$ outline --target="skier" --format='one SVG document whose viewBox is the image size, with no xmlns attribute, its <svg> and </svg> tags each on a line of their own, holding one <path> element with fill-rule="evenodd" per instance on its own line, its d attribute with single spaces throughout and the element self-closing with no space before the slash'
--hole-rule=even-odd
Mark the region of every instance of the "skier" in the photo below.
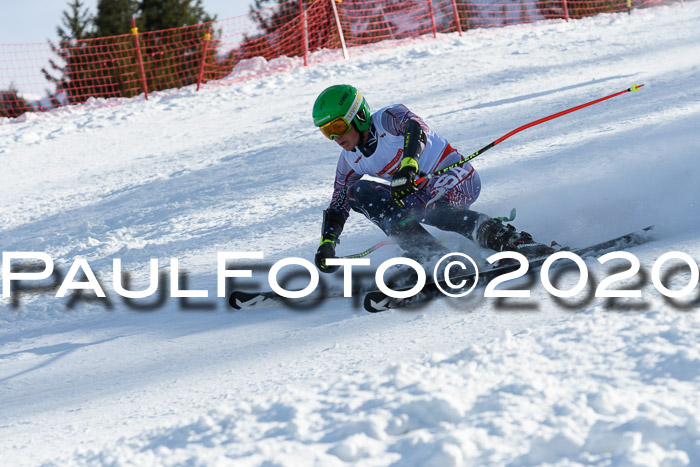
<svg viewBox="0 0 700 467">
<path fill-rule="evenodd" d="M 321 242 L 315 257 L 316 266 L 323 272 L 333 273 L 340 267 L 326 265 L 324 260 L 335 257 L 335 248 L 351 209 L 363 214 L 391 237 L 412 257 L 420 262 L 447 251 L 420 223 L 430 225 L 442 230 L 457 232 L 483 247 L 498 251 L 513 250 L 532 258 L 553 252 L 548 246 L 535 242 L 530 234 L 518 231 L 511 225 L 469 209 L 478 197 L 481 189 L 480 179 L 474 168 L 467 162 L 418 185 L 416 179 L 462 160 L 463 156 L 419 117 L 401 104 L 385 107 L 372 114 L 366 100 L 354 86 L 336 85 L 323 90 L 316 100 L 313 109 L 313 122 L 326 137 L 336 142 L 342 149 L 337 166 L 333 196 L 330 205 L 324 212 Z M 386 180 L 389 184 L 361 179 L 364 174 Z"/>
</svg>

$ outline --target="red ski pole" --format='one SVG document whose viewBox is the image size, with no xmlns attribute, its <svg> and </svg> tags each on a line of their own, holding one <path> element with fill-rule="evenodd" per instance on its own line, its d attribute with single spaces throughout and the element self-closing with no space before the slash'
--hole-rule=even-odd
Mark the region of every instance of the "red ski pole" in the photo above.
<svg viewBox="0 0 700 467">
<path fill-rule="evenodd" d="M 639 90 L 644 84 L 638 85 L 636 84 L 625 90 L 594 100 L 540 119 L 519 127 L 504 135 L 463 159 L 449 166 L 432 173 L 419 178 L 415 180 L 415 184 L 419 184 L 431 179 L 435 176 L 442 174 L 469 161 L 498 144 L 516 134 L 526 129 L 567 114 L 598 103 L 625 93 Z"/>
</svg>

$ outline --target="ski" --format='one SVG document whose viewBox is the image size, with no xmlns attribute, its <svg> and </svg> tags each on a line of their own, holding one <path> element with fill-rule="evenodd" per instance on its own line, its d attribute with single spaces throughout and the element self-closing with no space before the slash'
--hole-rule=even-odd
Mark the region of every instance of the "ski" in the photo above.
<svg viewBox="0 0 700 467">
<path fill-rule="evenodd" d="M 411 297 L 402 299 L 390 297 L 377 289 L 366 293 L 363 302 L 366 311 L 374 313 L 418 304 L 443 295 L 434 280 L 429 280 L 424 287 L 421 292 Z M 653 239 L 653 226 L 649 226 L 643 229 L 592 245 L 576 249 L 566 250 L 582 257 L 603 253 L 607 250 L 618 250 L 645 243 Z M 517 263 L 494 267 L 478 274 L 478 283 L 484 284 L 501 275 L 518 269 L 521 265 Z M 452 282 L 465 281 L 464 287 L 473 285 L 476 275 L 472 274 L 460 275 L 451 278 Z M 541 267 L 549 256 L 544 256 L 529 260 L 529 271 L 535 270 Z M 440 281 L 441 286 L 446 286 L 445 281 Z M 409 287 L 396 291 L 409 290 Z"/>
<path fill-rule="evenodd" d="M 229 296 L 228 303 L 231 308 L 239 310 L 265 307 L 275 305 L 287 305 L 291 302 L 299 304 L 325 299 L 339 298 L 343 296 L 343 289 L 330 290 L 321 298 L 315 295 L 301 298 L 289 299 L 280 296 L 272 290 L 250 292 L 235 290 Z M 393 308 L 397 308 L 419 303 L 441 294 L 434 282 L 429 281 L 421 292 L 414 296 L 406 299 L 397 299 L 387 296 L 372 287 L 358 293 L 365 293 L 364 302 L 364 307 L 367 311 L 374 312 L 384 311 Z M 573 253 L 584 256 L 610 249 L 620 249 L 649 241 L 651 226 L 644 229 L 587 247 L 571 250 Z M 479 281 L 485 283 L 500 275 L 517 269 L 519 265 L 508 264 L 503 266 L 494 268 L 480 273 Z M 546 257 L 529 260 L 530 269 L 539 267 L 544 263 Z M 453 281 L 466 280 L 468 286 L 471 276 L 454 276 Z"/>
<path fill-rule="evenodd" d="M 285 298 L 270 290 L 251 292 L 236 290 L 230 293 L 228 303 L 231 308 L 238 310 L 266 307 L 275 305 L 280 306 L 292 306 L 301 305 L 305 306 L 313 302 L 344 297 L 344 290 L 341 288 L 333 288 L 322 294 L 314 293 L 308 296 L 299 298 Z M 364 288 L 354 289 L 352 294 L 362 294 L 374 288 L 373 286 L 365 286 Z"/>
<path fill-rule="evenodd" d="M 329 289 L 322 294 L 314 293 L 308 296 L 299 298 L 286 298 L 279 295 L 275 292 L 271 290 L 267 290 L 255 292 L 250 292 L 238 290 L 234 290 L 229 294 L 228 303 L 230 307 L 236 310 L 240 310 L 266 307 L 275 305 L 279 306 L 302 305 L 317 301 L 340 298 L 344 297 L 344 291 L 342 287 L 338 287 Z M 357 295 L 361 295 L 375 288 L 374 284 L 364 283 L 355 281 L 356 286 L 353 289 L 353 296 Z"/>
<path fill-rule="evenodd" d="M 228 302 L 230 307 L 238 310 L 271 304 L 270 302 L 274 302 L 278 301 L 279 297 L 274 291 L 263 291 L 254 293 L 242 291 L 233 291 L 229 296 L 229 300 Z"/>
<path fill-rule="evenodd" d="M 306 297 L 296 298 L 286 298 L 279 295 L 275 292 L 271 290 L 256 292 L 234 291 L 230 294 L 228 302 L 230 307 L 236 310 L 265 307 L 275 305 L 303 304 L 319 300 L 338 298 L 343 297 L 343 289 L 335 291 L 331 290 L 320 298 L 316 293 Z"/>
<path fill-rule="evenodd" d="M 285 298 L 280 296 L 272 290 L 256 292 L 234 291 L 230 294 L 228 302 L 230 307 L 238 310 L 262 306 L 266 306 L 276 304 L 285 304 Z M 361 258 L 368 256 L 371 253 L 384 246 L 396 244 L 393 240 L 389 239 L 382 241 L 363 251 L 358 253 L 346 255 L 340 258 L 348 259 Z M 329 294 L 322 298 L 338 298 L 344 296 L 343 290 L 331 290 Z M 294 299 L 294 303 L 304 303 L 321 299 L 317 296 Z M 358 292 L 363 293 L 373 288 L 368 286 Z"/>
<path fill-rule="evenodd" d="M 229 295 L 228 299 L 228 303 L 230 307 L 236 310 L 240 310 L 273 306 L 283 306 L 294 307 L 298 305 L 305 308 L 308 306 L 314 307 L 313 302 L 320 302 L 327 299 L 334 299 L 344 297 L 344 289 L 342 285 L 338 286 L 332 286 L 322 287 L 320 291 L 315 292 L 305 297 L 295 298 L 286 298 L 279 295 L 275 292 L 271 290 L 266 290 L 253 292 L 237 290 L 232 291 Z M 374 282 L 367 279 L 355 277 L 353 280 L 353 296 L 360 297 L 365 293 L 376 288 Z M 358 255 L 344 257 L 351 258 L 359 257 Z M 396 277 L 400 277 L 401 273 L 396 273 Z"/>
</svg>

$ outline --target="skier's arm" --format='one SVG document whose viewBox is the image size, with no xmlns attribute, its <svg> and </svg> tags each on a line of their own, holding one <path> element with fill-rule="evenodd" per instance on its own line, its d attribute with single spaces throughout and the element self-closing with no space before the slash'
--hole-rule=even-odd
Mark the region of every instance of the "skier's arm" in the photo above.
<svg viewBox="0 0 700 467">
<path fill-rule="evenodd" d="M 339 237 L 342 232 L 347 216 L 342 214 L 342 213 L 331 208 L 329 208 L 324 211 L 322 228 L 322 233 L 321 244 L 328 241 L 331 241 L 335 244 L 339 243 Z"/>
<path fill-rule="evenodd" d="M 412 112 L 403 105 L 399 104 L 387 109 L 382 115 L 382 124 L 390 134 L 398 136 L 404 135 L 404 150 L 403 157 L 400 169 L 407 165 L 415 166 L 416 172 L 418 168 L 417 162 L 424 149 L 427 142 L 427 134 L 429 127 L 419 116 Z"/>
<path fill-rule="evenodd" d="M 315 262 L 318 268 L 323 272 L 335 272 L 340 266 L 328 266 L 324 263 L 326 259 L 335 257 L 335 245 L 339 242 L 339 238 L 350 211 L 347 195 L 348 189 L 363 176 L 355 172 L 349 165 L 341 155 L 338 163 L 335 180 L 333 196 L 330 205 L 324 212 L 321 233 L 321 241 L 315 257 Z"/>
<path fill-rule="evenodd" d="M 418 172 L 418 161 L 425 147 L 427 141 L 427 137 L 419 122 L 413 119 L 409 119 L 405 124 L 404 147 L 403 157 L 399 169 L 400 170 L 407 166 L 410 166 L 414 168 L 416 173 Z"/>
<path fill-rule="evenodd" d="M 398 134 L 404 134 L 404 152 L 399 168 L 393 175 L 391 185 L 391 195 L 397 205 L 404 207 L 403 199 L 419 190 L 414 182 L 419 168 L 418 162 L 427 141 L 427 136 L 424 129 L 425 125 L 422 120 L 403 106 L 397 106 L 398 111 L 388 112 L 388 124 L 394 124 L 387 127 L 389 131 L 393 130 Z"/>
<path fill-rule="evenodd" d="M 335 252 L 335 245 L 339 242 L 338 238 L 343 228 L 346 219 L 340 212 L 328 208 L 324 212 L 321 241 L 314 259 L 316 265 L 321 272 L 332 273 L 339 269 L 339 266 L 332 266 L 326 265 L 326 259 L 336 257 Z"/>
</svg>

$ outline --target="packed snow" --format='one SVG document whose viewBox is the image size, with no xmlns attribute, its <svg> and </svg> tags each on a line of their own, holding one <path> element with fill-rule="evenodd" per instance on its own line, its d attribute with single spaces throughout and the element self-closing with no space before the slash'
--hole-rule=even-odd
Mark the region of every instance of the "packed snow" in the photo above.
<svg viewBox="0 0 700 467">
<path fill-rule="evenodd" d="M 224 84 L 168 91 L 119 102 L 99 101 L 0 122 L 0 208 L 2 252 L 43 252 L 55 262 L 56 274 L 40 283 L 46 290 L 23 291 L 2 301 L 0 316 L 0 451 L 4 465 L 584 465 L 700 465 L 700 290 L 675 299 L 662 296 L 652 282 L 652 266 L 664 254 L 675 250 L 700 259 L 700 138 L 700 88 L 700 2 L 688 3 L 570 21 L 550 21 L 417 39 L 379 50 L 350 50 L 350 58 Z M 415 308 L 372 314 L 363 311 L 360 294 L 299 307 L 293 303 L 234 311 L 217 294 L 217 252 L 263 251 L 264 259 L 235 262 L 235 267 L 253 270 L 253 278 L 232 280 L 237 289 L 269 289 L 266 272 L 272 263 L 291 256 L 311 260 L 318 245 L 322 211 L 329 202 L 339 148 L 313 127 L 310 110 L 319 91 L 337 82 L 357 85 L 374 109 L 401 102 L 428 121 L 466 155 L 523 124 L 641 83 L 644 87 L 521 132 L 474 160 L 484 186 L 474 209 L 496 216 L 517 208 L 516 226 L 542 240 L 580 247 L 654 224 L 655 240 L 627 250 L 641 260 L 641 272 L 615 286 L 642 290 L 642 298 L 606 299 L 592 296 L 598 284 L 626 262 L 599 263 L 595 257 L 585 260 L 591 277 L 586 291 L 566 300 L 550 296 L 537 277 L 510 282 L 510 287 L 532 290 L 530 299 L 485 299 L 483 288 L 462 299 L 443 298 Z M 355 212 L 343 232 L 338 254 L 356 253 L 384 239 L 379 229 Z M 130 272 L 132 290 L 147 289 L 150 258 L 158 259 L 159 290 L 149 298 L 126 300 L 113 290 L 113 259 Z M 76 290 L 57 298 L 58 285 L 81 258 L 95 274 L 107 298 L 99 299 L 92 290 Z M 666 288 L 679 291 L 693 280 L 688 263 L 666 262 L 662 275 Z M 180 290 L 199 291 L 207 297 L 171 298 L 171 257 L 178 260 Z M 483 257 L 488 255 L 457 235 L 431 230 L 449 245 Z M 373 267 L 402 252 L 388 245 L 370 255 Z M 576 271 L 559 274 L 558 288 L 566 289 L 577 281 Z M 335 287 L 343 277 L 322 278 Z"/>
</svg>

